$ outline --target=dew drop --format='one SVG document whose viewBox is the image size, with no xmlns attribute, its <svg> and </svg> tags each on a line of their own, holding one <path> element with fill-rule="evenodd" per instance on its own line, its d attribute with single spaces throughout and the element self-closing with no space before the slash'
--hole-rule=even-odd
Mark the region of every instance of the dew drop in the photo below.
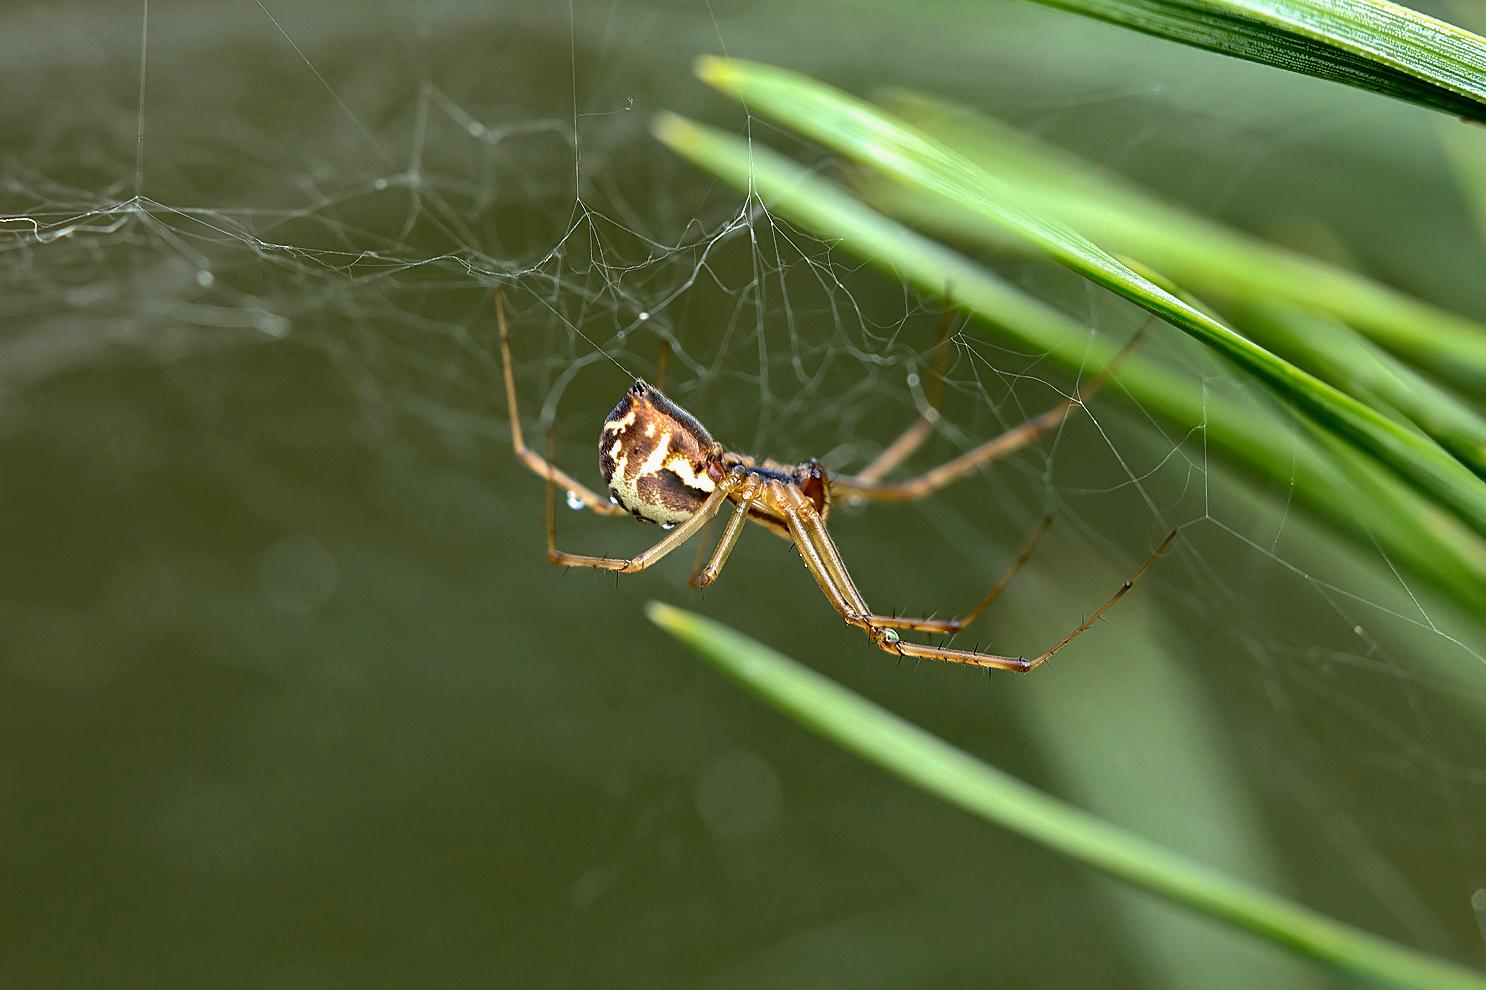
<svg viewBox="0 0 1486 990">
<path fill-rule="evenodd" d="M 612 495 L 609 498 L 609 502 L 614 505 L 618 506 L 620 504 L 617 498 Z"/>
<path fill-rule="evenodd" d="M 566 496 L 566 501 L 569 508 L 575 510 L 580 510 L 584 508 L 585 503 L 575 490 L 568 490 Z"/>
<path fill-rule="evenodd" d="M 911 388 L 917 387 L 920 381 L 919 376 L 915 373 L 911 373 L 906 377 L 907 385 Z"/>
<path fill-rule="evenodd" d="M 675 524 L 673 523 L 662 523 L 661 528 L 668 531 L 674 528 Z"/>
<path fill-rule="evenodd" d="M 376 190 L 381 191 L 387 189 L 389 184 L 387 178 L 378 178 L 373 182 L 373 186 Z"/>
<path fill-rule="evenodd" d="M 203 288 L 210 287 L 214 281 L 213 273 L 208 270 L 202 269 L 197 271 L 195 278 L 198 285 Z"/>
<path fill-rule="evenodd" d="M 637 318 L 640 321 L 647 321 L 650 319 L 650 315 L 648 311 L 642 311 L 638 313 Z"/>
</svg>

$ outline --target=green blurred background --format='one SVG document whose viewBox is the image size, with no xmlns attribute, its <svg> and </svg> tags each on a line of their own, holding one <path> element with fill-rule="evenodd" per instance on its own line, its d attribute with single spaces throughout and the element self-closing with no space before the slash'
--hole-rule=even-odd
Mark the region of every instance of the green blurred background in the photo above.
<svg viewBox="0 0 1486 990">
<path fill-rule="evenodd" d="M 834 163 L 692 81 L 688 64 L 703 51 L 778 62 L 863 94 L 890 83 L 969 102 L 1231 225 L 1342 263 L 1454 311 L 1486 317 L 1485 252 L 1439 118 L 1429 112 L 1018 4 L 593 4 L 218 4 L 150 2 L 141 114 L 141 4 L 26 4 L 0 12 L 0 307 L 0 877 L 0 982 L 7 986 L 1080 986 L 1330 986 L 1333 977 L 1114 885 L 933 801 L 815 739 L 724 682 L 642 618 L 652 597 L 704 611 L 808 663 L 995 764 L 1148 836 L 1375 932 L 1479 967 L 1486 900 L 1483 625 L 1371 554 L 1332 538 L 1274 491 L 1241 482 L 1203 447 L 1109 396 L 1027 451 L 920 504 L 837 511 L 832 529 L 864 593 L 879 610 L 955 612 L 980 598 L 1046 511 L 1059 522 L 1022 576 L 968 639 L 1001 653 L 1037 653 L 1100 604 L 1174 525 L 1180 541 L 1109 618 L 1031 678 L 896 663 L 839 621 L 782 540 L 750 531 L 705 599 L 686 585 L 691 549 L 638 578 L 559 571 L 543 559 L 543 484 L 511 456 L 491 295 L 504 287 L 528 439 L 593 484 L 597 426 L 634 374 L 651 377 L 667 340 L 667 390 L 735 450 L 858 468 L 913 415 L 942 311 L 826 242 L 780 223 L 653 143 L 645 125 L 663 107 L 737 129 L 836 174 Z M 925 467 L 1054 404 L 1074 383 L 978 327 L 957 327 L 941 432 L 914 463 Z M 1120 339 L 1142 321 L 1123 304 L 1039 263 L 988 258 L 1007 278 Z M 560 509 L 561 545 L 590 554 L 638 552 L 658 531 Z"/>
</svg>

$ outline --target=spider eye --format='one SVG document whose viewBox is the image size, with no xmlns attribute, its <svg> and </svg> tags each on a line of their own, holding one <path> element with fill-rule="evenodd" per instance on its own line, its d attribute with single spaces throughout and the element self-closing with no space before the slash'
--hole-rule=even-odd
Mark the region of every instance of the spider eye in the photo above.
<svg viewBox="0 0 1486 990">
<path fill-rule="evenodd" d="M 599 447 L 601 472 L 614 499 L 638 518 L 671 526 L 690 518 L 717 486 L 706 469 L 715 443 L 702 425 L 690 414 L 643 381 L 638 379 L 616 406 L 603 425 Z"/>
</svg>

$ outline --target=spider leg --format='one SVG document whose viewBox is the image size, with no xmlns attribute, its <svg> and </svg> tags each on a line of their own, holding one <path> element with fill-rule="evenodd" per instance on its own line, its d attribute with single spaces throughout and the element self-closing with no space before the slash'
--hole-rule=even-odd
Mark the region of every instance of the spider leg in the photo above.
<svg viewBox="0 0 1486 990">
<path fill-rule="evenodd" d="M 656 544 L 635 557 L 626 559 L 574 554 L 557 549 L 555 534 L 555 492 L 551 491 L 553 479 L 548 477 L 548 559 L 555 564 L 593 568 L 626 573 L 632 573 L 644 570 L 687 541 L 708 523 L 727 501 L 729 493 L 737 488 L 739 482 L 729 477 L 724 479 L 690 518 L 678 525 Z"/>
<path fill-rule="evenodd" d="M 1058 426 L 1075 407 L 1081 407 L 1109 378 L 1115 369 L 1145 336 L 1143 327 L 1103 368 L 1068 399 L 1051 409 L 920 475 L 898 482 L 884 482 L 866 474 L 833 476 L 831 480 L 833 494 L 874 501 L 912 501 L 926 496 L 991 462 L 1015 452 Z"/>
<path fill-rule="evenodd" d="M 707 550 L 710 534 L 711 522 L 701 531 L 691 573 L 688 578 L 688 584 L 694 587 L 702 587 L 696 582 L 709 558 Z"/>
<path fill-rule="evenodd" d="M 841 612 L 848 622 L 865 627 L 865 618 L 872 613 L 851 578 L 817 511 L 797 486 L 775 481 L 769 484 L 777 505 L 781 509 L 801 555 L 819 582 L 824 578 L 829 582 L 839 600 L 847 607 Z"/>
<path fill-rule="evenodd" d="M 1013 578 L 1025 564 L 1032 554 L 1040 541 L 1052 524 L 1054 517 L 1050 514 L 1044 516 L 1031 536 L 998 582 L 982 600 L 970 612 L 956 620 L 956 632 L 968 625 L 1003 592 Z"/>
<path fill-rule="evenodd" d="M 859 481 L 874 483 L 889 473 L 920 447 L 931 434 L 939 418 L 938 405 L 943 383 L 948 353 L 948 338 L 953 325 L 954 309 L 945 308 L 934 353 L 932 369 L 925 396 L 926 405 L 910 425 L 872 461 L 854 477 Z"/>
<path fill-rule="evenodd" d="M 892 616 L 871 616 L 873 624 L 891 628 L 898 628 L 941 633 L 953 636 L 970 624 L 974 619 L 1000 595 L 1030 557 L 1041 538 L 1052 524 L 1053 517 L 1049 515 L 1043 517 L 1037 528 L 1003 575 L 993 588 L 976 606 L 963 616 L 951 620 L 929 619 L 920 619 Z"/>
<path fill-rule="evenodd" d="M 906 655 L 988 666 L 1002 667 L 1023 672 L 1030 670 L 1060 651 L 1093 625 L 1128 592 L 1145 572 L 1161 555 L 1177 535 L 1178 530 L 1173 530 L 1142 565 L 1107 602 L 1063 639 L 1046 651 L 1030 659 L 997 657 L 993 655 L 954 650 L 899 641 L 893 645 L 894 649 Z"/>
<path fill-rule="evenodd" d="M 580 499 L 589 508 L 603 515 L 624 515 L 625 510 L 593 492 L 531 449 L 525 444 L 519 420 L 509 337 L 501 294 L 495 295 L 502 354 L 504 375 L 511 425 L 513 449 L 518 458 L 539 476 L 562 485 Z"/>
<path fill-rule="evenodd" d="M 734 510 L 709 562 L 700 572 L 694 575 L 690 583 L 695 587 L 704 588 L 716 580 L 727 558 L 737 541 L 749 517 L 749 513 L 763 484 L 757 475 L 750 473 L 745 476 L 741 490 L 736 497 Z"/>
<path fill-rule="evenodd" d="M 924 631 L 946 631 L 941 620 L 903 619 L 875 615 L 867 606 L 847 574 L 832 540 L 814 508 L 796 487 L 772 481 L 767 492 L 784 517 L 804 563 L 838 613 L 849 623 L 863 629 L 879 648 L 899 656 L 934 659 L 983 667 L 1023 671 L 1032 669 L 1065 647 L 1097 621 L 1125 595 L 1175 538 L 1176 530 L 1169 534 L 1135 574 L 1098 610 L 1071 633 L 1049 650 L 1031 659 L 911 643 L 902 640 L 896 630 L 902 628 Z"/>
<path fill-rule="evenodd" d="M 767 498 L 782 513 L 794 543 L 808 571 L 815 579 L 830 603 L 847 622 L 865 628 L 864 616 L 870 612 L 854 586 L 849 581 L 844 589 L 827 565 L 817 540 L 805 527 L 805 520 L 812 516 L 819 520 L 814 508 L 796 487 L 772 480 L 766 487 Z"/>
<path fill-rule="evenodd" d="M 808 517 L 815 514 L 813 507 L 806 502 L 801 506 L 792 500 L 781 507 L 807 568 L 825 593 L 832 605 L 848 623 L 862 628 L 879 648 L 900 657 L 924 657 L 987 667 L 1017 670 L 1027 669 L 1027 662 L 1023 659 L 913 644 L 902 641 L 894 628 L 873 624 L 876 618 L 866 606 L 854 586 L 848 586 L 854 598 L 849 600 L 844 589 L 837 585 L 825 562 L 823 550 L 805 524 Z"/>
</svg>

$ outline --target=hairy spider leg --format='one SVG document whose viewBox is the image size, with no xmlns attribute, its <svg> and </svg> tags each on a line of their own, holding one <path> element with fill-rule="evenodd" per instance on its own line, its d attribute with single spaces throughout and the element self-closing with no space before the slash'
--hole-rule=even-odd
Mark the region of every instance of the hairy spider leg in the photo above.
<svg viewBox="0 0 1486 990">
<path fill-rule="evenodd" d="M 1076 638 L 1095 624 L 1102 616 L 1125 596 L 1139 579 L 1155 562 L 1177 536 L 1179 530 L 1173 530 L 1139 568 L 1115 593 L 1109 600 L 1070 633 L 1048 650 L 1030 659 L 997 657 L 990 655 L 897 641 L 892 648 L 904 655 L 1010 669 L 1023 672 L 1031 670 L 1067 646 Z M 1002 661 L 1013 661 L 1009 664 Z"/>
<path fill-rule="evenodd" d="M 627 514 L 625 510 L 609 501 L 608 497 L 601 497 L 525 445 L 519 420 L 509 337 L 501 295 L 498 291 L 495 296 L 503 362 L 504 377 L 511 423 L 513 449 L 517 456 L 535 473 L 551 482 L 559 483 L 579 498 L 589 508 L 603 515 L 616 516 Z"/>
<path fill-rule="evenodd" d="M 895 628 L 911 628 L 919 631 L 936 632 L 952 636 L 964 629 L 1000 595 L 1031 556 L 1042 537 L 1051 526 L 1054 518 L 1050 515 L 1045 515 L 1033 534 L 988 594 L 972 609 L 964 615 L 954 619 L 902 620 L 890 617 L 876 616 L 872 618 L 882 620 L 882 624 Z M 911 621 L 912 625 L 898 626 L 902 621 Z"/>
<path fill-rule="evenodd" d="M 1061 650 L 1096 622 L 1125 595 L 1175 538 L 1176 530 L 1169 534 L 1133 576 L 1098 610 L 1052 648 L 1030 659 L 910 643 L 902 640 L 895 630 L 944 631 L 950 623 L 940 620 L 882 616 L 872 613 L 847 573 L 834 544 L 814 508 L 795 487 L 772 481 L 767 489 L 769 497 L 777 501 L 806 566 L 838 613 L 849 623 L 863 629 L 878 647 L 893 654 L 1026 672 L 1034 668 Z"/>
<path fill-rule="evenodd" d="M 771 483 L 770 496 L 779 500 L 779 505 L 806 566 L 832 605 L 846 622 L 863 629 L 878 647 L 895 655 L 933 658 L 985 667 L 1019 670 L 1029 669 L 1025 659 L 934 647 L 922 647 L 902 642 L 894 627 L 912 628 L 913 619 L 894 620 L 892 625 L 874 621 L 883 617 L 874 616 L 848 576 L 842 584 L 826 561 L 832 557 L 839 558 L 814 509 L 800 494 L 779 483 Z"/>
<path fill-rule="evenodd" d="M 843 587 L 826 565 L 822 547 L 807 530 L 807 519 L 811 516 L 819 517 L 799 490 L 778 481 L 771 481 L 766 488 L 768 499 L 775 504 L 783 516 L 793 540 L 807 569 L 815 579 L 830 603 L 847 621 L 859 625 L 864 624 L 852 620 L 869 612 L 862 597 L 850 580 Z"/>
</svg>

